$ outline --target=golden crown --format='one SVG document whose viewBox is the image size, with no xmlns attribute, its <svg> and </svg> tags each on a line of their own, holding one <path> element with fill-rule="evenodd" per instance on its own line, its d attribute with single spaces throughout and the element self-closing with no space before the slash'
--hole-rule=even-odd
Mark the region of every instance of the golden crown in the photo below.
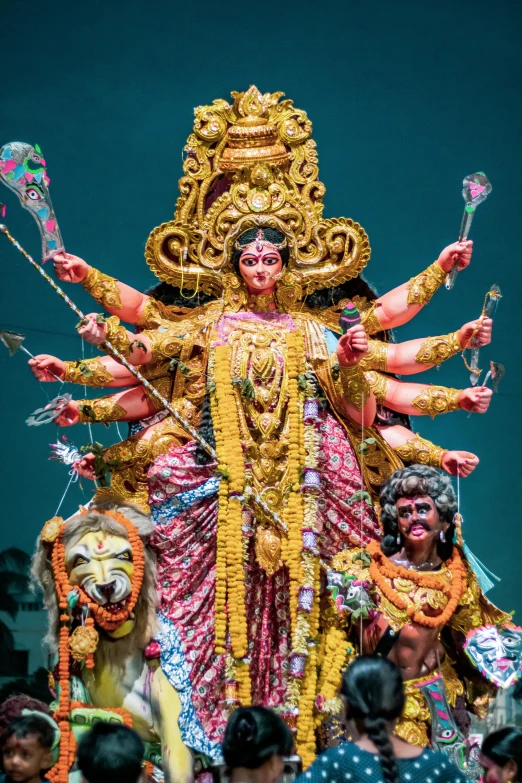
<svg viewBox="0 0 522 783">
<path fill-rule="evenodd" d="M 281 100 L 283 93 L 262 94 L 252 85 L 245 93 L 232 92 L 233 104 L 217 98 L 211 105 L 196 107 L 193 131 L 184 149 L 184 175 L 179 181 L 180 192 L 173 220 L 152 230 L 146 246 L 146 259 L 154 274 L 161 280 L 175 286 L 220 295 L 223 289 L 224 276 L 233 272 L 231 258 L 237 238 L 246 230 L 257 227 L 277 228 L 286 238 L 290 253 L 287 272 L 303 294 L 340 284 L 360 273 L 370 258 L 370 248 L 367 235 L 358 223 L 346 218 L 322 219 L 325 186 L 318 180 L 318 162 L 315 143 L 311 137 L 312 126 L 305 112 L 294 107 L 290 99 Z"/>
</svg>

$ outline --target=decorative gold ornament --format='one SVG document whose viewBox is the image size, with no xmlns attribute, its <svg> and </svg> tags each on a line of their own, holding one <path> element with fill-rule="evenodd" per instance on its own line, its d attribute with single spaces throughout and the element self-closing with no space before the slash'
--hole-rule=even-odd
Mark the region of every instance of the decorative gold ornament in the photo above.
<svg viewBox="0 0 522 783">
<path fill-rule="evenodd" d="M 415 361 L 424 364 L 438 366 L 444 361 L 461 352 L 462 347 L 458 338 L 458 331 L 446 335 L 427 338 L 422 344 L 418 352 L 415 357 Z"/>
<path fill-rule="evenodd" d="M 233 106 L 221 99 L 195 110 L 194 130 L 185 147 L 184 175 L 179 182 L 180 192 L 173 221 L 161 225 L 151 233 L 146 248 L 146 261 L 159 279 L 186 290 L 198 290 L 219 296 L 226 287 L 224 275 L 233 271 L 231 258 L 237 238 L 248 229 L 270 227 L 279 230 L 285 238 L 290 252 L 288 270 L 298 276 L 306 293 L 340 284 L 358 275 L 367 263 L 370 253 L 368 238 L 360 225 L 346 218 L 324 220 L 322 216 L 325 187 L 317 178 L 318 170 L 315 142 L 311 138 L 311 125 L 304 111 L 295 108 L 290 100 L 281 100 L 283 93 L 262 95 L 252 86 L 246 93 L 233 93 Z"/>
<path fill-rule="evenodd" d="M 354 296 L 352 300 L 354 305 L 356 306 L 360 313 L 361 323 L 364 327 L 368 335 L 373 335 L 382 332 L 384 329 L 376 313 L 377 302 L 373 301 L 369 303 L 365 297 Z"/>
<path fill-rule="evenodd" d="M 41 538 L 44 542 L 49 543 L 54 543 L 58 536 L 60 532 L 63 522 L 63 518 L 59 516 L 55 516 L 46 522 L 42 530 L 41 534 Z"/>
<path fill-rule="evenodd" d="M 418 304 L 422 306 L 426 305 L 431 299 L 434 294 L 444 282 L 446 277 L 446 273 L 441 268 L 436 260 L 423 272 L 416 276 L 410 279 L 407 301 L 408 304 Z"/>
<path fill-rule="evenodd" d="M 362 369 L 375 370 L 386 372 L 387 367 L 388 345 L 387 343 L 377 340 L 369 340 L 368 344 L 369 346 L 368 351 L 362 358 L 359 363 L 359 365 Z"/>
<path fill-rule="evenodd" d="M 86 291 L 107 310 L 117 309 L 121 309 L 122 305 L 118 281 L 114 278 L 101 272 L 92 266 L 83 282 L 83 286 Z"/>
<path fill-rule="evenodd" d="M 98 644 L 99 638 L 98 631 L 92 626 L 87 625 L 83 626 L 78 626 L 72 633 L 69 638 L 69 647 L 72 658 L 77 661 L 83 661 L 87 656 L 95 652 Z"/>
<path fill-rule="evenodd" d="M 447 450 L 440 447 L 421 437 L 417 434 L 414 438 L 410 439 L 400 446 L 395 447 L 395 451 L 405 463 L 426 465 L 440 469 L 442 466 L 442 459 Z"/>
<path fill-rule="evenodd" d="M 460 409 L 459 397 L 461 390 L 437 386 L 427 386 L 418 396 L 413 399 L 411 404 L 415 408 L 422 414 L 426 414 L 433 418 L 437 415 L 458 410 Z"/>
<path fill-rule="evenodd" d="M 261 526 L 257 528 L 255 540 L 255 550 L 257 562 L 266 573 L 270 577 L 278 571 L 282 566 L 281 555 L 281 540 L 273 528 Z"/>
<path fill-rule="evenodd" d="M 365 372 L 365 377 L 368 384 L 374 395 L 377 404 L 384 404 L 390 380 L 388 376 L 382 375 L 376 371 L 373 370 Z"/>
<path fill-rule="evenodd" d="M 369 398 L 371 393 L 371 389 L 369 384 L 358 365 L 350 367 L 339 366 L 339 376 L 344 398 L 358 410 L 362 410 L 365 403 Z"/>
<path fill-rule="evenodd" d="M 277 310 L 277 306 L 275 300 L 275 295 L 273 294 L 269 294 L 249 295 L 247 302 L 247 312 L 268 312 Z"/>
<path fill-rule="evenodd" d="M 65 370 L 64 381 L 93 387 L 105 387 L 115 379 L 100 361 L 98 356 L 93 358 L 82 360 L 65 362 Z"/>
<path fill-rule="evenodd" d="M 85 423 L 90 422 L 101 422 L 105 423 L 115 421 L 120 421 L 128 412 L 111 397 L 107 397 L 90 400 L 78 400 L 78 408 L 80 415 L 80 422 Z"/>
<path fill-rule="evenodd" d="M 106 339 L 121 353 L 126 357 L 128 357 L 132 349 L 132 345 L 134 341 L 130 339 L 124 326 L 120 325 L 120 319 L 116 316 L 112 316 L 105 320 L 106 333 Z"/>
</svg>

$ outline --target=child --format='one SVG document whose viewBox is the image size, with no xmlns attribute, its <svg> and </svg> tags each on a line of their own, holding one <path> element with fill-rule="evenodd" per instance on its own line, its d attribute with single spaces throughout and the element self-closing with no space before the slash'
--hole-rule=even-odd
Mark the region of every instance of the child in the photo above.
<svg viewBox="0 0 522 783">
<path fill-rule="evenodd" d="M 14 719 L 9 725 L 4 733 L 2 747 L 4 776 L 0 774 L 0 783 L 41 783 L 45 771 L 53 766 L 53 750 L 56 746 L 59 734 L 58 727 L 50 717 L 42 713 L 33 712 Z"/>
<path fill-rule="evenodd" d="M 83 736 L 78 745 L 77 758 L 78 767 L 81 772 L 84 783 L 143 783 L 147 778 L 145 771 L 142 767 L 145 747 L 142 740 L 135 731 L 125 726 L 99 722 L 94 724 L 93 728 Z"/>
</svg>

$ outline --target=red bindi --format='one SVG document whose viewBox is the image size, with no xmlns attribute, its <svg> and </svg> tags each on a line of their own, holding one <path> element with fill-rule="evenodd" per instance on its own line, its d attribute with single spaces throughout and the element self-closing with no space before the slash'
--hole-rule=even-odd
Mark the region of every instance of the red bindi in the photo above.
<svg viewBox="0 0 522 783">
<path fill-rule="evenodd" d="M 97 549 L 98 548 L 100 551 L 103 548 L 104 544 L 104 542 L 103 541 L 99 541 Z"/>
</svg>

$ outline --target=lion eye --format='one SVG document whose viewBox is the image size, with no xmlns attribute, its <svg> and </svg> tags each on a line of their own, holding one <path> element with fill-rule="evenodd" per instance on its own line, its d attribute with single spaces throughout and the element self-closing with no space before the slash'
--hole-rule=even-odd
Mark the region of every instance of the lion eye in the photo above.
<svg viewBox="0 0 522 783">
<path fill-rule="evenodd" d="M 131 560 L 131 553 L 128 551 L 126 551 L 121 553 L 117 556 L 121 559 L 127 560 Z"/>
<path fill-rule="evenodd" d="M 73 564 L 73 568 L 83 564 L 87 564 L 88 560 L 82 556 L 79 555 L 74 559 Z"/>
</svg>

